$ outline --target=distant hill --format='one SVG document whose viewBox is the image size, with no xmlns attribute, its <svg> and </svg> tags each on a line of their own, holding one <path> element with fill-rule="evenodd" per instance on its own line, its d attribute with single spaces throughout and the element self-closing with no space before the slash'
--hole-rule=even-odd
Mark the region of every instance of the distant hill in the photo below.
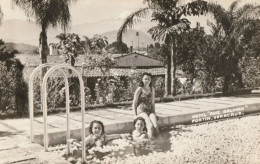
<svg viewBox="0 0 260 164">
<path fill-rule="evenodd" d="M 137 30 L 139 31 L 133 30 L 129 30 L 124 34 L 123 35 L 123 42 L 127 44 L 129 48 L 132 44 L 133 41 L 133 46 L 134 48 L 138 47 L 138 36 L 136 36 L 136 32 L 139 32 L 139 47 L 146 47 L 148 45 L 153 44 L 156 42 L 148 35 L 150 34 L 145 34 L 144 32 Z M 115 30 L 113 31 L 112 31 L 101 34 L 102 36 L 106 36 L 108 38 L 108 42 L 111 43 L 116 41 L 117 33 L 117 31 Z"/>
<path fill-rule="evenodd" d="M 30 22 L 25 20 L 21 20 L 16 19 L 12 20 L 7 20 L 3 22 L 0 26 L 0 39 L 2 39 L 6 42 L 19 43 L 24 43 L 37 46 L 39 43 L 39 35 L 41 30 L 39 25 L 32 21 Z M 117 31 L 120 27 L 122 24 L 124 20 L 119 18 L 115 19 L 105 19 L 101 21 L 84 23 L 77 25 L 72 25 L 71 28 L 67 32 L 71 33 L 75 33 L 82 37 L 83 36 L 93 37 L 95 33 L 96 34 L 101 34 L 108 33 L 112 31 Z M 50 27 L 47 32 L 48 42 L 49 43 L 57 43 L 59 40 L 55 37 L 58 35 L 63 31 L 59 28 L 54 29 Z M 140 31 L 149 36 L 150 35 L 146 33 L 148 28 L 154 26 L 152 25 L 154 24 L 149 21 L 143 21 L 135 26 L 135 30 L 136 30 Z M 135 42 L 138 43 L 134 40 L 133 40 L 135 44 Z M 113 34 L 112 36 L 117 36 Z M 111 39 L 114 40 L 115 42 L 115 39 Z M 142 37 L 142 35 L 139 36 Z"/>
<path fill-rule="evenodd" d="M 12 43 L 8 42 L 6 43 L 5 44 L 7 49 L 13 50 L 17 50 L 19 54 L 38 54 L 39 50 L 38 52 L 38 48 L 37 46 L 33 46 L 28 44 L 20 43 Z"/>
<path fill-rule="evenodd" d="M 2 39 L 6 42 L 19 43 L 24 43 L 32 45 L 38 46 L 39 42 L 39 36 L 41 29 L 39 25 L 32 21 L 15 19 L 3 21 L 0 27 L 0 39 Z M 93 22 L 87 22 L 87 20 L 81 24 L 74 25 L 72 21 L 71 28 L 66 32 L 70 33 L 74 33 L 79 34 L 80 37 L 84 36 L 88 36 L 90 39 L 95 34 L 102 34 L 111 35 L 108 33 L 118 30 L 123 23 L 126 16 L 132 12 L 126 12 L 114 18 L 110 18 L 97 21 Z M 147 30 L 156 25 L 156 22 L 152 22 L 149 20 L 144 20 L 144 18 L 141 22 L 136 24 L 132 30 L 136 30 L 150 37 L 150 36 L 147 32 Z M 48 43 L 56 43 L 60 41 L 55 37 L 62 32 L 61 28 L 55 28 L 49 27 L 47 33 Z M 207 16 L 201 16 L 199 17 L 187 17 L 192 23 L 192 27 L 196 27 L 196 22 L 199 21 L 203 27 L 207 27 Z M 128 46 L 131 45 L 131 41 L 133 40 L 135 48 L 137 45 L 137 40 L 135 40 L 133 33 L 130 32 L 124 36 L 128 37 L 128 35 L 133 38 L 124 39 L 126 40 L 123 42 L 127 42 Z M 205 28 L 206 32 L 210 33 L 209 28 Z M 145 43 L 147 40 L 144 39 L 144 41 L 139 41 Z M 113 38 L 117 35 L 112 34 Z M 116 41 L 113 39 L 109 41 Z M 131 40 L 130 42 L 127 40 Z M 142 35 L 139 36 L 142 37 Z M 149 43 L 151 42 L 146 42 Z"/>
<path fill-rule="evenodd" d="M 12 20 L 7 20 L 3 22 L 2 23 L 0 26 L 0 39 L 4 39 L 2 40 L 6 42 L 19 43 L 23 43 L 38 46 L 39 42 L 39 35 L 41 30 L 40 26 L 36 24 L 37 23 L 31 21 L 31 22 L 24 20 L 19 20 L 16 19 Z M 58 39 L 54 38 L 62 31 L 58 29 L 49 28 L 47 32 L 48 42 L 49 43 L 54 42 L 58 42 Z"/>
</svg>

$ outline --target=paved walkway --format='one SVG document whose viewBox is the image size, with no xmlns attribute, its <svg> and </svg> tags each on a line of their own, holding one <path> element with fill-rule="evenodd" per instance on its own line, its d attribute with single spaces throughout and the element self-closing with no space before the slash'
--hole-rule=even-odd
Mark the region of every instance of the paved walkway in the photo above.
<svg viewBox="0 0 260 164">
<path fill-rule="evenodd" d="M 159 117 L 159 126 L 168 126 L 180 124 L 192 124 L 239 116 L 257 112 L 260 112 L 260 93 L 255 93 L 253 94 L 229 97 L 211 98 L 205 98 L 192 100 L 178 101 L 166 103 L 156 103 L 156 112 Z M 28 118 L 24 119 L 0 120 L 0 163 L 67 163 L 62 159 L 54 155 L 54 153 L 44 152 L 43 147 L 38 144 L 30 143 L 29 135 L 30 133 L 30 122 Z M 85 124 L 86 130 L 89 126 L 89 123 L 93 120 L 101 120 L 105 125 L 106 133 L 120 133 L 132 131 L 133 127 L 132 123 L 133 119 L 133 111 L 120 108 L 108 108 L 97 110 L 85 111 Z M 66 137 L 66 114 L 55 114 L 57 115 L 48 116 L 48 129 L 50 145 L 64 142 Z M 72 138 L 80 139 L 81 119 L 81 115 L 80 111 L 71 113 L 70 125 L 72 130 Z M 36 117 L 34 122 L 35 126 L 35 138 L 37 142 L 42 144 L 43 132 L 43 117 Z"/>
<path fill-rule="evenodd" d="M 54 164 L 52 163 L 59 164 L 69 164 L 68 162 L 55 154 L 50 152 L 44 152 L 44 150 L 42 146 L 38 144 L 34 143 L 30 143 L 30 140 L 28 136 L 29 133 L 21 128 L 21 126 L 16 126 L 17 122 L 27 122 L 27 124 L 21 124 L 28 126 L 28 119 L 23 119 L 23 121 L 20 119 L 15 119 L 13 120 L 6 120 L 0 121 L 0 164 L 8 164 L 12 163 L 25 164 L 31 163 L 32 164 Z"/>
</svg>

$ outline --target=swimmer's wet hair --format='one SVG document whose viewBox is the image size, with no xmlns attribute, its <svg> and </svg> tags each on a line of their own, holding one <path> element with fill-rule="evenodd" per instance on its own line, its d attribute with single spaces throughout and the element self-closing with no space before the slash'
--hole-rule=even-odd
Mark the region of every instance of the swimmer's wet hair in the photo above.
<svg viewBox="0 0 260 164">
<path fill-rule="evenodd" d="M 137 117 L 134 121 L 133 124 L 135 128 L 136 121 L 137 122 L 139 120 L 143 121 L 144 123 L 144 129 L 143 129 L 146 133 L 147 131 L 145 119 L 141 117 Z"/>
<path fill-rule="evenodd" d="M 102 135 L 105 134 L 104 125 L 101 121 L 95 120 L 93 120 L 90 124 L 89 129 L 89 133 L 92 134 L 93 134 L 92 128 L 93 128 L 94 123 L 99 124 L 101 125 L 102 131 L 101 133 Z"/>
</svg>

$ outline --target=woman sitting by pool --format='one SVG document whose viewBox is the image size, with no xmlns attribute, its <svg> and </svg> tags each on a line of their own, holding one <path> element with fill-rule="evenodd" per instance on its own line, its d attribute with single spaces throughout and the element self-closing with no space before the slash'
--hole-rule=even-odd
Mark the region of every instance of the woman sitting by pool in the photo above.
<svg viewBox="0 0 260 164">
<path fill-rule="evenodd" d="M 144 73 L 142 77 L 142 81 L 141 81 L 139 86 L 141 86 L 136 89 L 134 96 L 133 104 L 132 107 L 134 111 L 135 116 L 140 117 L 141 117 L 145 120 L 146 124 L 147 131 L 149 139 L 154 137 L 154 130 L 158 135 L 159 133 L 157 121 L 157 117 L 155 114 L 155 102 L 154 104 L 155 91 L 154 87 L 152 87 L 151 79 L 152 75 L 149 73 Z"/>
</svg>

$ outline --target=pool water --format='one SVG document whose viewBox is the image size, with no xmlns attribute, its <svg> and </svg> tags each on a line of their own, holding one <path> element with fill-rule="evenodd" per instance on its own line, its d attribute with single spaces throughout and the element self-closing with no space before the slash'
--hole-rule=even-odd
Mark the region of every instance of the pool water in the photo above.
<svg viewBox="0 0 260 164">
<path fill-rule="evenodd" d="M 132 156 L 139 156 L 148 155 L 149 153 L 158 152 L 165 152 L 170 150 L 171 149 L 171 145 L 170 140 L 171 135 L 169 131 L 163 131 L 158 138 L 151 140 L 146 143 L 138 144 L 134 144 L 126 140 L 120 139 L 109 141 L 106 146 L 102 147 L 103 148 L 98 147 L 92 148 L 87 152 L 87 161 L 89 162 L 93 161 L 94 162 L 101 162 L 109 158 L 115 159 L 116 158 L 126 158 Z"/>
<path fill-rule="evenodd" d="M 146 164 L 161 163 L 209 163 L 233 163 L 240 164 L 249 163 L 255 164 L 260 162 L 260 115 L 258 114 L 253 116 L 246 116 L 239 118 L 225 119 L 227 120 L 204 123 L 194 125 L 180 126 L 164 129 L 160 131 L 161 136 L 145 145 L 134 145 L 122 139 L 113 140 L 102 148 L 97 148 L 99 147 L 89 149 L 86 158 L 88 163 L 142 163 Z M 81 151 L 74 151 L 79 153 L 77 157 L 73 152 L 73 157 L 67 160 L 72 163 L 81 163 Z M 62 150 L 59 154 L 63 155 L 66 150 Z"/>
</svg>

